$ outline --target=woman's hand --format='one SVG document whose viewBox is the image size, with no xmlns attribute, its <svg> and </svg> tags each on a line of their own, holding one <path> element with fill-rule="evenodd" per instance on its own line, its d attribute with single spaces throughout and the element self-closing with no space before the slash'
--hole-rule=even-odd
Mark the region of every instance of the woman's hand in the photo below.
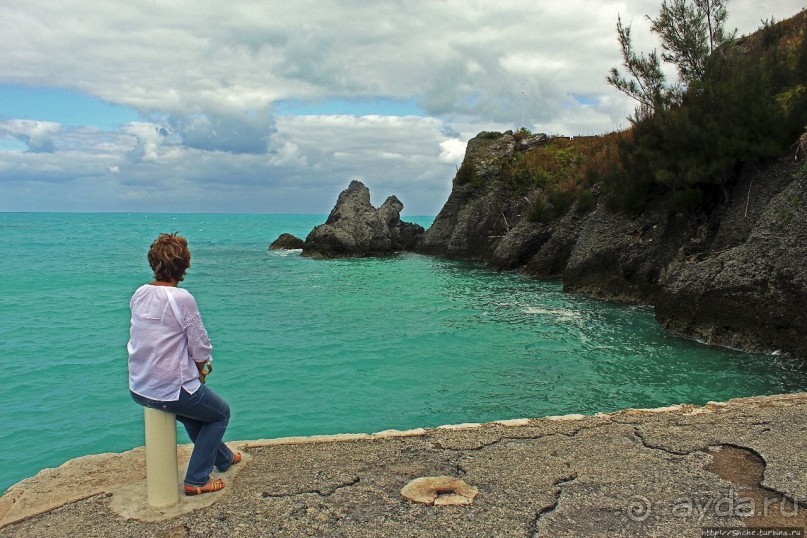
<svg viewBox="0 0 807 538">
<path fill-rule="evenodd" d="M 206 380 L 207 375 L 208 375 L 213 371 L 212 364 L 208 361 L 203 362 L 197 362 L 196 365 L 199 371 L 199 378 L 200 382 L 204 384 Z"/>
</svg>

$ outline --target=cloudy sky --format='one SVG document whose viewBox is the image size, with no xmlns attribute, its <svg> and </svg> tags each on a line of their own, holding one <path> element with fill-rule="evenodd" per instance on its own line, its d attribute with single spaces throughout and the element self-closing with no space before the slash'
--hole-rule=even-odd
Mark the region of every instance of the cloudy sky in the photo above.
<svg viewBox="0 0 807 538">
<path fill-rule="evenodd" d="M 658 13 L 659 0 L 378 0 L 157 1 L 3 0 L 0 9 L 0 211 L 99 211 L 327 213 L 351 179 L 360 179 L 370 187 L 376 206 L 393 193 L 404 202 L 404 215 L 434 215 L 444 203 L 468 139 L 485 130 L 527 129 L 552 134 L 598 134 L 625 127 L 633 104 L 604 82 L 607 71 L 621 61 L 615 34 L 617 15 L 634 25 L 635 40 L 643 51 L 656 46 L 643 15 Z M 805 0 L 731 0 L 729 26 L 750 34 L 763 20 L 788 18 L 803 9 Z"/>
</svg>

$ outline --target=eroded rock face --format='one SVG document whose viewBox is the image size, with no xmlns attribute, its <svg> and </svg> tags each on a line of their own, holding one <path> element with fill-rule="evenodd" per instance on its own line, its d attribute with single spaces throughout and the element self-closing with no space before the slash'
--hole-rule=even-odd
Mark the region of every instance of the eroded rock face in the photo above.
<svg viewBox="0 0 807 538">
<path fill-rule="evenodd" d="M 339 196 L 336 204 L 325 223 L 314 228 L 304 242 L 302 255 L 316 258 L 363 257 L 388 255 L 395 252 L 413 249 L 424 230 L 420 225 L 401 221 L 400 216 L 403 205 L 395 196 L 391 196 L 377 209 L 371 205 L 369 189 L 362 183 L 354 180 Z"/>
<path fill-rule="evenodd" d="M 807 178 L 794 171 L 798 164 L 788 160 L 788 165 L 760 171 L 748 177 L 734 190 L 736 200 L 726 208 L 715 228 L 703 232 L 706 248 L 693 248 L 684 255 L 676 256 L 660 276 L 661 291 L 655 301 L 657 319 L 666 327 L 677 332 L 692 335 L 704 341 L 736 348 L 763 351 L 781 350 L 807 358 L 807 202 L 805 198 Z"/>
<path fill-rule="evenodd" d="M 467 171 L 467 176 L 461 181 L 459 172 L 446 203 L 418 245 L 418 250 L 424 253 L 456 258 L 488 260 L 496 248 L 499 238 L 506 234 L 510 225 L 516 223 L 529 206 L 522 200 L 514 200 L 511 194 L 503 189 L 496 188 L 496 180 L 506 162 L 516 152 L 517 141 L 511 133 L 500 134 L 483 132 L 469 141 L 461 169 Z"/>
</svg>

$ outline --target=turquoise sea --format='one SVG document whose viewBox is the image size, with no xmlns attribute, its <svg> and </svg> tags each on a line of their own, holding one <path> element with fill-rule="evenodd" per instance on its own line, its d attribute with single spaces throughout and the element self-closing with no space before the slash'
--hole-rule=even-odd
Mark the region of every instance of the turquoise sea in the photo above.
<svg viewBox="0 0 807 538">
<path fill-rule="evenodd" d="M 208 383 L 230 403 L 233 414 L 226 440 L 347 432 L 369 432 L 456 423 L 670 405 L 803 390 L 807 387 L 807 372 L 784 357 L 753 355 L 711 348 L 667 334 L 656 325 L 651 309 L 610 304 L 562 293 L 560 283 L 534 281 L 515 274 L 494 272 L 480 265 L 408 254 L 382 259 L 313 261 L 291 251 L 267 252 L 267 245 L 283 231 L 304 237 L 325 215 L 94 214 L 0 213 L 0 393 L 4 412 L 0 438 L 0 491 L 36 472 L 81 455 L 124 450 L 143 444 L 142 409 L 132 402 L 127 391 L 126 345 L 129 325 L 128 299 L 137 286 L 152 279 L 145 253 L 157 233 L 178 231 L 188 238 L 193 255 L 192 267 L 183 285 L 196 296 L 214 346 L 215 369 Z M 428 226 L 431 217 L 403 217 Z"/>
</svg>

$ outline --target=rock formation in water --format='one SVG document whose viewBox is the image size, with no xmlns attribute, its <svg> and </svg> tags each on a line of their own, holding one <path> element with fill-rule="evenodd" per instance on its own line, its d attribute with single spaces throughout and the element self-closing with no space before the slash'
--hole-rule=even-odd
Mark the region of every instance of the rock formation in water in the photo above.
<svg viewBox="0 0 807 538">
<path fill-rule="evenodd" d="M 304 244 L 303 240 L 289 233 L 282 233 L 278 238 L 269 245 L 269 250 L 278 250 L 282 249 L 291 250 L 302 249 Z"/>
<path fill-rule="evenodd" d="M 339 196 L 336 204 L 325 223 L 317 226 L 311 231 L 304 242 L 302 255 L 314 258 L 328 258 L 385 256 L 399 251 L 412 250 L 425 230 L 419 225 L 402 221 L 399 215 L 404 206 L 395 196 L 391 196 L 377 209 L 371 205 L 369 189 L 362 183 L 354 180 Z"/>
</svg>

